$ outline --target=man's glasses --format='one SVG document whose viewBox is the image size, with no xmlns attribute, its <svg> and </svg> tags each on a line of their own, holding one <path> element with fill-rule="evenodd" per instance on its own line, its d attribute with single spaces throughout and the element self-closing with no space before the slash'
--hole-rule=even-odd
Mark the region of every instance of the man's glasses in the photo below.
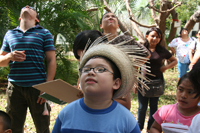
<svg viewBox="0 0 200 133">
<path fill-rule="evenodd" d="M 33 10 L 36 11 L 34 7 L 28 6 L 26 6 L 21 9 L 29 8 L 28 7 Z"/>
<path fill-rule="evenodd" d="M 82 73 L 88 73 L 92 70 L 96 73 L 100 73 L 107 72 L 105 71 L 112 73 L 110 74 L 114 74 L 114 73 L 103 67 L 99 66 L 92 68 L 88 67 L 84 67 L 79 69 L 79 72 Z"/>
</svg>

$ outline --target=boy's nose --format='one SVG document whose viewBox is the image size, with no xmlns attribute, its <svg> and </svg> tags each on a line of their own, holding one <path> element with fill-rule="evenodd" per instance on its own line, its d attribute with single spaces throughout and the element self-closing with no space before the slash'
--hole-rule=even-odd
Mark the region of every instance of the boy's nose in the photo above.
<svg viewBox="0 0 200 133">
<path fill-rule="evenodd" d="M 94 69 L 93 67 L 91 70 L 90 68 L 90 72 L 89 70 L 88 75 L 94 75 L 95 74 Z"/>
<path fill-rule="evenodd" d="M 30 6 L 28 5 L 26 5 L 25 8 L 30 8 Z"/>
</svg>

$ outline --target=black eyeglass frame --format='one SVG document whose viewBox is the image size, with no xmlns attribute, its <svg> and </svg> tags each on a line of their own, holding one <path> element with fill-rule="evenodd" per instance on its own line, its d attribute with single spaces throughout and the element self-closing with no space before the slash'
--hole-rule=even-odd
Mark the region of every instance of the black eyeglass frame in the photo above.
<svg viewBox="0 0 200 133">
<path fill-rule="evenodd" d="M 83 67 L 79 69 L 79 72 L 82 73 L 89 73 L 91 70 L 92 69 L 94 73 L 105 73 L 103 72 L 107 71 L 114 75 L 114 73 L 103 67 L 100 67 L 98 66 L 93 68 L 87 67 Z M 103 71 L 101 72 L 95 72 L 95 68 L 103 68 Z M 89 68 L 89 71 L 85 72 L 82 72 L 83 68 Z"/>
</svg>

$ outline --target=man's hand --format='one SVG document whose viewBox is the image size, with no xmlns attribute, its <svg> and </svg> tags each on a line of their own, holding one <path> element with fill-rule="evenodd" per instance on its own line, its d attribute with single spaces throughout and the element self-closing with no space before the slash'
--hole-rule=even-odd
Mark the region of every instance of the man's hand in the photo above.
<svg viewBox="0 0 200 133">
<path fill-rule="evenodd" d="M 46 102 L 46 99 L 44 99 L 40 97 L 38 97 L 37 103 L 38 103 L 42 104 Z M 43 93 L 45 92 L 40 92 L 40 95 Z"/>
<path fill-rule="evenodd" d="M 10 60 L 19 62 L 23 62 L 26 58 L 26 56 L 25 51 L 14 51 L 8 54 Z"/>
</svg>

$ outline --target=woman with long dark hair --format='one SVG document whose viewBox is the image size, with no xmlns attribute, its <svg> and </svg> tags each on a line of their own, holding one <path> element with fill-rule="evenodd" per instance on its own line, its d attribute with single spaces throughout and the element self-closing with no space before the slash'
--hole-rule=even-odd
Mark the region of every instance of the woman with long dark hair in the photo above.
<svg viewBox="0 0 200 133">
<path fill-rule="evenodd" d="M 150 28 L 146 33 L 146 41 L 144 45 L 149 51 L 151 53 L 151 57 L 150 58 L 149 63 L 146 63 L 147 66 L 149 66 L 149 68 L 151 76 L 146 74 L 145 76 L 151 80 L 158 79 L 162 80 L 164 85 L 164 81 L 163 72 L 165 72 L 165 70 L 172 68 L 177 64 L 177 60 L 176 59 L 168 50 L 161 46 L 162 34 L 161 30 L 157 28 Z M 138 90 L 138 99 L 139 103 L 138 114 L 138 123 L 141 131 L 143 129 L 144 125 L 147 108 L 149 103 L 150 108 L 149 113 L 149 118 L 148 122 L 147 131 L 149 132 L 151 126 L 154 121 L 154 119 L 152 116 L 157 110 L 158 103 L 159 97 L 147 97 L 143 96 Z M 163 64 L 163 60 L 166 59 L 170 61 L 170 63 L 169 64 L 165 66 Z M 140 87 L 142 87 L 141 84 Z"/>
</svg>

